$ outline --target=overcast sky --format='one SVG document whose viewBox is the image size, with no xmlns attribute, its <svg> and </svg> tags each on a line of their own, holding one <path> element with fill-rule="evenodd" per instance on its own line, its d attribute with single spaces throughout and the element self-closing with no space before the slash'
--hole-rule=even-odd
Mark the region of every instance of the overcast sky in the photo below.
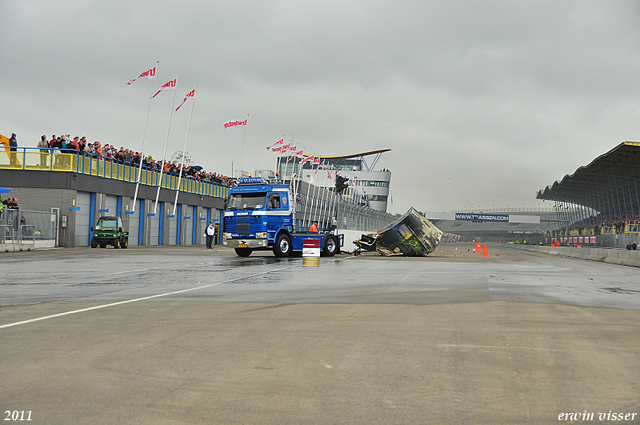
<svg viewBox="0 0 640 425">
<path fill-rule="evenodd" d="M 42 134 L 71 134 L 140 151 L 153 81 L 142 79 L 129 86 L 124 83 L 159 63 L 156 82 L 159 86 L 179 75 L 176 103 L 198 84 L 187 149 L 197 164 L 229 176 L 233 168 L 275 169 L 276 157 L 264 148 L 284 136 L 311 153 L 334 156 L 390 147 L 376 166 L 392 170 L 393 213 L 404 213 L 411 205 L 424 212 L 471 208 L 552 206 L 535 199 L 536 193 L 624 141 L 640 139 L 640 1 L 401 1 L 369 0 L 349 1 L 262 1 L 0 0 L 0 134 L 17 133 L 20 147 L 35 146 Z M 153 100 L 145 151 L 160 160 L 167 135 L 173 92 L 162 92 Z M 191 104 L 187 104 L 173 116 L 167 157 L 184 146 Z M 224 129 L 225 121 L 245 118 L 250 115 L 242 154 L 243 129 Z"/>
</svg>

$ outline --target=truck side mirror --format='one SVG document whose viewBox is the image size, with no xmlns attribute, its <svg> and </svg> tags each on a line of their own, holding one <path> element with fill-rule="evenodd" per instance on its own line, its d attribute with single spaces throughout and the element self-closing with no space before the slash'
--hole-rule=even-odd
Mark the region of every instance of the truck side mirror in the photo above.
<svg viewBox="0 0 640 425">
<path fill-rule="evenodd" d="M 119 227 L 119 232 L 122 233 L 123 231 L 122 227 Z"/>
</svg>

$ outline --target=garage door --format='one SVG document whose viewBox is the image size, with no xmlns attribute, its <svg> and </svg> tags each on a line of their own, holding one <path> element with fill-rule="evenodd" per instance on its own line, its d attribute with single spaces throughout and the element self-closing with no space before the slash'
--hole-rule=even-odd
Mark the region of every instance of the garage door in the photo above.
<svg viewBox="0 0 640 425">
<path fill-rule="evenodd" d="M 118 197 L 111 195 L 105 195 L 103 199 L 103 205 L 98 205 L 99 211 L 99 216 L 117 216 L 117 209 Z"/>
<path fill-rule="evenodd" d="M 91 205 L 91 194 L 86 192 L 77 192 L 76 200 L 75 221 L 75 231 L 74 246 L 78 247 L 85 246 L 89 246 L 91 234 L 90 228 L 93 224 L 90 221 L 91 213 L 90 209 Z"/>
<path fill-rule="evenodd" d="M 177 222 L 176 217 L 167 217 L 166 216 L 165 220 L 170 229 L 169 236 L 169 245 L 176 245 L 177 226 L 176 224 Z M 178 212 L 177 210 L 176 212 L 176 216 L 177 216 Z M 166 230 L 166 225 L 165 228 Z"/>
<path fill-rule="evenodd" d="M 141 206 L 141 200 L 137 198 L 135 210 L 135 213 L 128 215 L 129 219 L 129 245 L 136 246 L 138 245 L 139 233 L 139 226 Z"/>
<path fill-rule="evenodd" d="M 162 210 L 160 210 L 154 215 L 148 216 L 149 223 L 150 229 L 150 240 L 149 242 L 151 246 L 159 246 L 159 234 L 160 214 L 162 214 Z M 153 207 L 150 211 L 153 213 Z"/>
<path fill-rule="evenodd" d="M 183 219 L 182 224 L 183 222 L 182 233 L 182 245 L 193 245 L 193 222 L 194 218 L 192 214 L 193 211 L 194 210 L 187 205 L 182 206 L 183 215 Z"/>
</svg>

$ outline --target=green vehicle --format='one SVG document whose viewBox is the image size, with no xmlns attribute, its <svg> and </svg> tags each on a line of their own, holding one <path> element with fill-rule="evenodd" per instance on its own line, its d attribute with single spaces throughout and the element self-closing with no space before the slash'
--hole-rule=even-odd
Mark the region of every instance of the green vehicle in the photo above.
<svg viewBox="0 0 640 425">
<path fill-rule="evenodd" d="M 122 221 L 120 217 L 112 217 L 104 216 L 99 218 L 95 226 L 90 228 L 93 233 L 93 235 L 91 242 L 91 247 L 94 248 L 99 247 L 104 248 L 108 245 L 111 245 L 115 248 L 128 248 L 128 233 L 123 230 Z"/>
</svg>

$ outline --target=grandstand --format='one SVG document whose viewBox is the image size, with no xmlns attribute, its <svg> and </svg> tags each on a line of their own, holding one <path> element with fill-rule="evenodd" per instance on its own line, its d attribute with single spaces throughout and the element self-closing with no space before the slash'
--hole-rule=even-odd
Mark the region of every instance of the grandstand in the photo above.
<svg viewBox="0 0 640 425">
<path fill-rule="evenodd" d="M 554 201 L 559 218 L 566 224 L 551 235 L 572 241 L 577 238 L 594 237 L 598 245 L 621 248 L 639 239 L 640 221 L 640 198 L 638 194 L 638 177 L 640 177 L 640 142 L 623 142 L 608 152 L 594 159 L 590 164 L 580 167 L 572 174 L 538 192 L 537 199 Z"/>
<path fill-rule="evenodd" d="M 599 156 L 588 165 L 580 167 L 572 174 L 568 175 L 537 193 L 537 199 L 554 202 L 553 207 L 546 210 L 516 211 L 521 215 L 540 216 L 540 223 L 512 222 L 496 222 L 477 220 L 440 219 L 427 215 L 443 232 L 461 236 L 463 240 L 477 239 L 493 241 L 514 242 L 541 243 L 545 244 L 597 246 L 623 248 L 640 240 L 640 199 L 638 190 L 640 173 L 640 142 L 624 142 L 604 154 Z M 465 211 L 465 214 L 486 214 L 487 211 Z M 507 211 L 494 210 L 492 214 L 511 214 Z"/>
</svg>

